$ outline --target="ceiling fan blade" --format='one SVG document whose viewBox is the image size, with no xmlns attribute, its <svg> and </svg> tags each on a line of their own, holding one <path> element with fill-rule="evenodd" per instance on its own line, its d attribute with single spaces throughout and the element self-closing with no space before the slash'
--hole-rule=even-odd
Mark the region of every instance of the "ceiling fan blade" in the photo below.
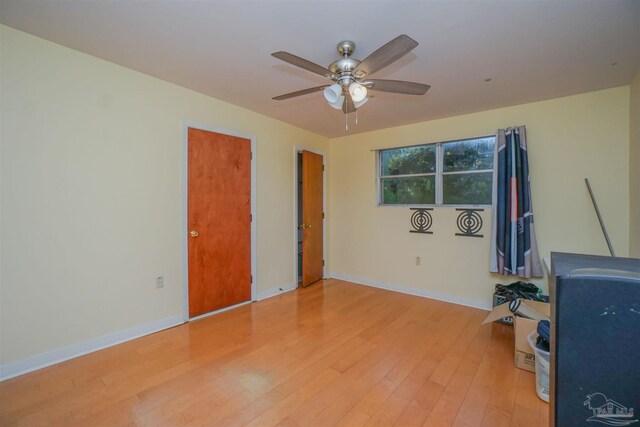
<svg viewBox="0 0 640 427">
<path fill-rule="evenodd" d="M 367 57 L 353 70 L 353 74 L 357 77 L 361 75 L 369 75 L 383 68 L 397 60 L 409 52 L 417 46 L 419 43 L 404 34 L 397 37 L 381 47 Z"/>
<path fill-rule="evenodd" d="M 430 89 L 430 85 L 405 81 L 377 79 L 367 79 L 364 84 L 369 90 L 395 93 L 411 95 L 423 95 Z M 368 84 L 372 82 L 372 86 Z"/>
<path fill-rule="evenodd" d="M 356 108 L 354 103 L 350 94 L 346 93 L 345 98 L 342 109 L 345 115 L 356 111 Z"/>
<path fill-rule="evenodd" d="M 287 52 L 279 51 L 271 54 L 272 56 L 290 64 L 304 69 L 328 78 L 331 78 L 334 74 L 326 68 L 307 60 Z"/>
<path fill-rule="evenodd" d="M 327 85 L 322 85 L 324 86 L 319 86 L 306 89 L 289 93 L 275 97 L 271 98 L 274 100 L 283 100 L 312 93 L 320 91 L 329 86 Z"/>
</svg>

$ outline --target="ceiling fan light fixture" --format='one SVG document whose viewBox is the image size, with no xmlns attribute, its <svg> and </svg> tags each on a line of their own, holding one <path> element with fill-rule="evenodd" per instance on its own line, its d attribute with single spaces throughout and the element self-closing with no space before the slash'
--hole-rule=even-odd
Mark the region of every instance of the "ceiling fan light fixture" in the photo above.
<svg viewBox="0 0 640 427">
<path fill-rule="evenodd" d="M 342 109 L 345 97 L 341 95 L 339 96 L 338 96 L 337 100 L 333 102 L 329 102 L 329 105 L 335 109 Z"/>
<path fill-rule="evenodd" d="M 361 84 L 356 82 L 354 82 L 349 85 L 349 92 L 355 104 L 356 103 L 357 103 L 365 99 L 366 99 L 367 93 L 367 88 Z"/>
<path fill-rule="evenodd" d="M 393 63 L 414 49 L 419 43 L 405 34 L 401 34 L 378 49 L 361 61 L 351 58 L 355 46 L 353 42 L 343 41 L 338 46 L 339 59 L 331 63 L 327 68 L 305 59 L 284 51 L 274 52 L 272 56 L 290 64 L 329 79 L 330 83 L 281 95 L 273 98 L 278 101 L 322 91 L 325 98 L 333 109 L 342 110 L 346 118 L 348 114 L 356 112 L 356 125 L 358 120 L 357 115 L 357 109 L 368 102 L 368 90 L 409 95 L 424 95 L 430 87 L 429 85 L 405 81 L 378 79 L 370 79 L 369 76 Z"/>
<path fill-rule="evenodd" d="M 365 97 L 365 98 L 361 100 L 356 102 L 354 99 L 354 106 L 356 109 L 360 107 L 365 104 L 368 100 L 370 98 Z"/>
<path fill-rule="evenodd" d="M 327 101 L 331 104 L 337 102 L 342 96 L 342 87 L 338 84 L 336 83 L 332 85 L 325 88 L 323 92 L 324 92 L 324 96 Z"/>
</svg>

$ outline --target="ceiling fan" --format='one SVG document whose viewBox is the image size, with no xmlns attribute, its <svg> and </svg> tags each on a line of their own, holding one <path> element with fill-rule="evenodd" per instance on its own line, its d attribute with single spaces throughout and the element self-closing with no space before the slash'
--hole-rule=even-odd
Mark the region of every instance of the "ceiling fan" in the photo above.
<svg viewBox="0 0 640 427">
<path fill-rule="evenodd" d="M 333 108 L 340 109 L 346 114 L 353 112 L 368 101 L 367 94 L 368 90 L 411 95 L 424 95 L 431 86 L 425 84 L 394 80 L 369 79 L 368 76 L 396 61 L 416 47 L 419 43 L 406 35 L 400 35 L 381 47 L 361 61 L 350 57 L 355 49 L 355 44 L 350 41 L 343 41 L 338 44 L 337 49 L 342 58 L 335 61 L 326 68 L 290 53 L 282 51 L 271 53 L 274 57 L 293 65 L 315 73 L 332 80 L 333 84 L 323 85 L 289 93 L 272 98 L 276 100 L 283 100 L 324 90 L 324 96 Z"/>
</svg>

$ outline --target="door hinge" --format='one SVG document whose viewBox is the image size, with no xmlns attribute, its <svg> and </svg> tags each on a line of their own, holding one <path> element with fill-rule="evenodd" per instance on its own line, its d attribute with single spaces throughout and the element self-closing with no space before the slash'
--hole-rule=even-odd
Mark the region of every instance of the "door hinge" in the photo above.
<svg viewBox="0 0 640 427">
<path fill-rule="evenodd" d="M 325 214 L 323 211 L 322 216 L 322 218 L 325 219 Z"/>
<path fill-rule="evenodd" d="M 325 264 L 325 260 L 322 260 L 322 265 L 324 268 Z"/>
<path fill-rule="evenodd" d="M 253 157 L 253 152 L 250 152 L 250 158 L 252 161 Z"/>
<path fill-rule="evenodd" d="M 323 163 L 322 167 L 322 171 L 325 171 L 325 166 Z"/>
<path fill-rule="evenodd" d="M 250 275 L 250 283 L 253 283 L 253 277 L 254 276 Z"/>
<path fill-rule="evenodd" d="M 254 221 L 253 220 L 253 217 L 251 213 L 250 215 L 250 222 Z"/>
</svg>

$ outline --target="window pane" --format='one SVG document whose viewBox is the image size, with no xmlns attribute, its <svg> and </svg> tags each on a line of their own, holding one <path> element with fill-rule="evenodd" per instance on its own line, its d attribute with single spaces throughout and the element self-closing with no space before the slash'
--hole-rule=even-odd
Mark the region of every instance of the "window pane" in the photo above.
<svg viewBox="0 0 640 427">
<path fill-rule="evenodd" d="M 483 172 L 481 173 L 443 175 L 443 204 L 470 204 L 484 204 L 489 205 L 492 201 L 492 172 Z"/>
<path fill-rule="evenodd" d="M 435 204 L 435 176 L 423 176 L 419 177 L 391 178 L 381 179 L 383 190 L 383 204 Z"/>
<path fill-rule="evenodd" d="M 381 151 L 381 172 L 382 176 L 426 173 L 431 173 L 435 172 L 436 164 L 436 149 L 435 145 L 412 147 Z"/>
<path fill-rule="evenodd" d="M 477 170 L 493 169 L 493 153 L 495 139 L 493 136 L 488 138 L 484 138 L 453 142 L 442 144 L 443 152 L 443 171 L 447 172 Z"/>
</svg>

